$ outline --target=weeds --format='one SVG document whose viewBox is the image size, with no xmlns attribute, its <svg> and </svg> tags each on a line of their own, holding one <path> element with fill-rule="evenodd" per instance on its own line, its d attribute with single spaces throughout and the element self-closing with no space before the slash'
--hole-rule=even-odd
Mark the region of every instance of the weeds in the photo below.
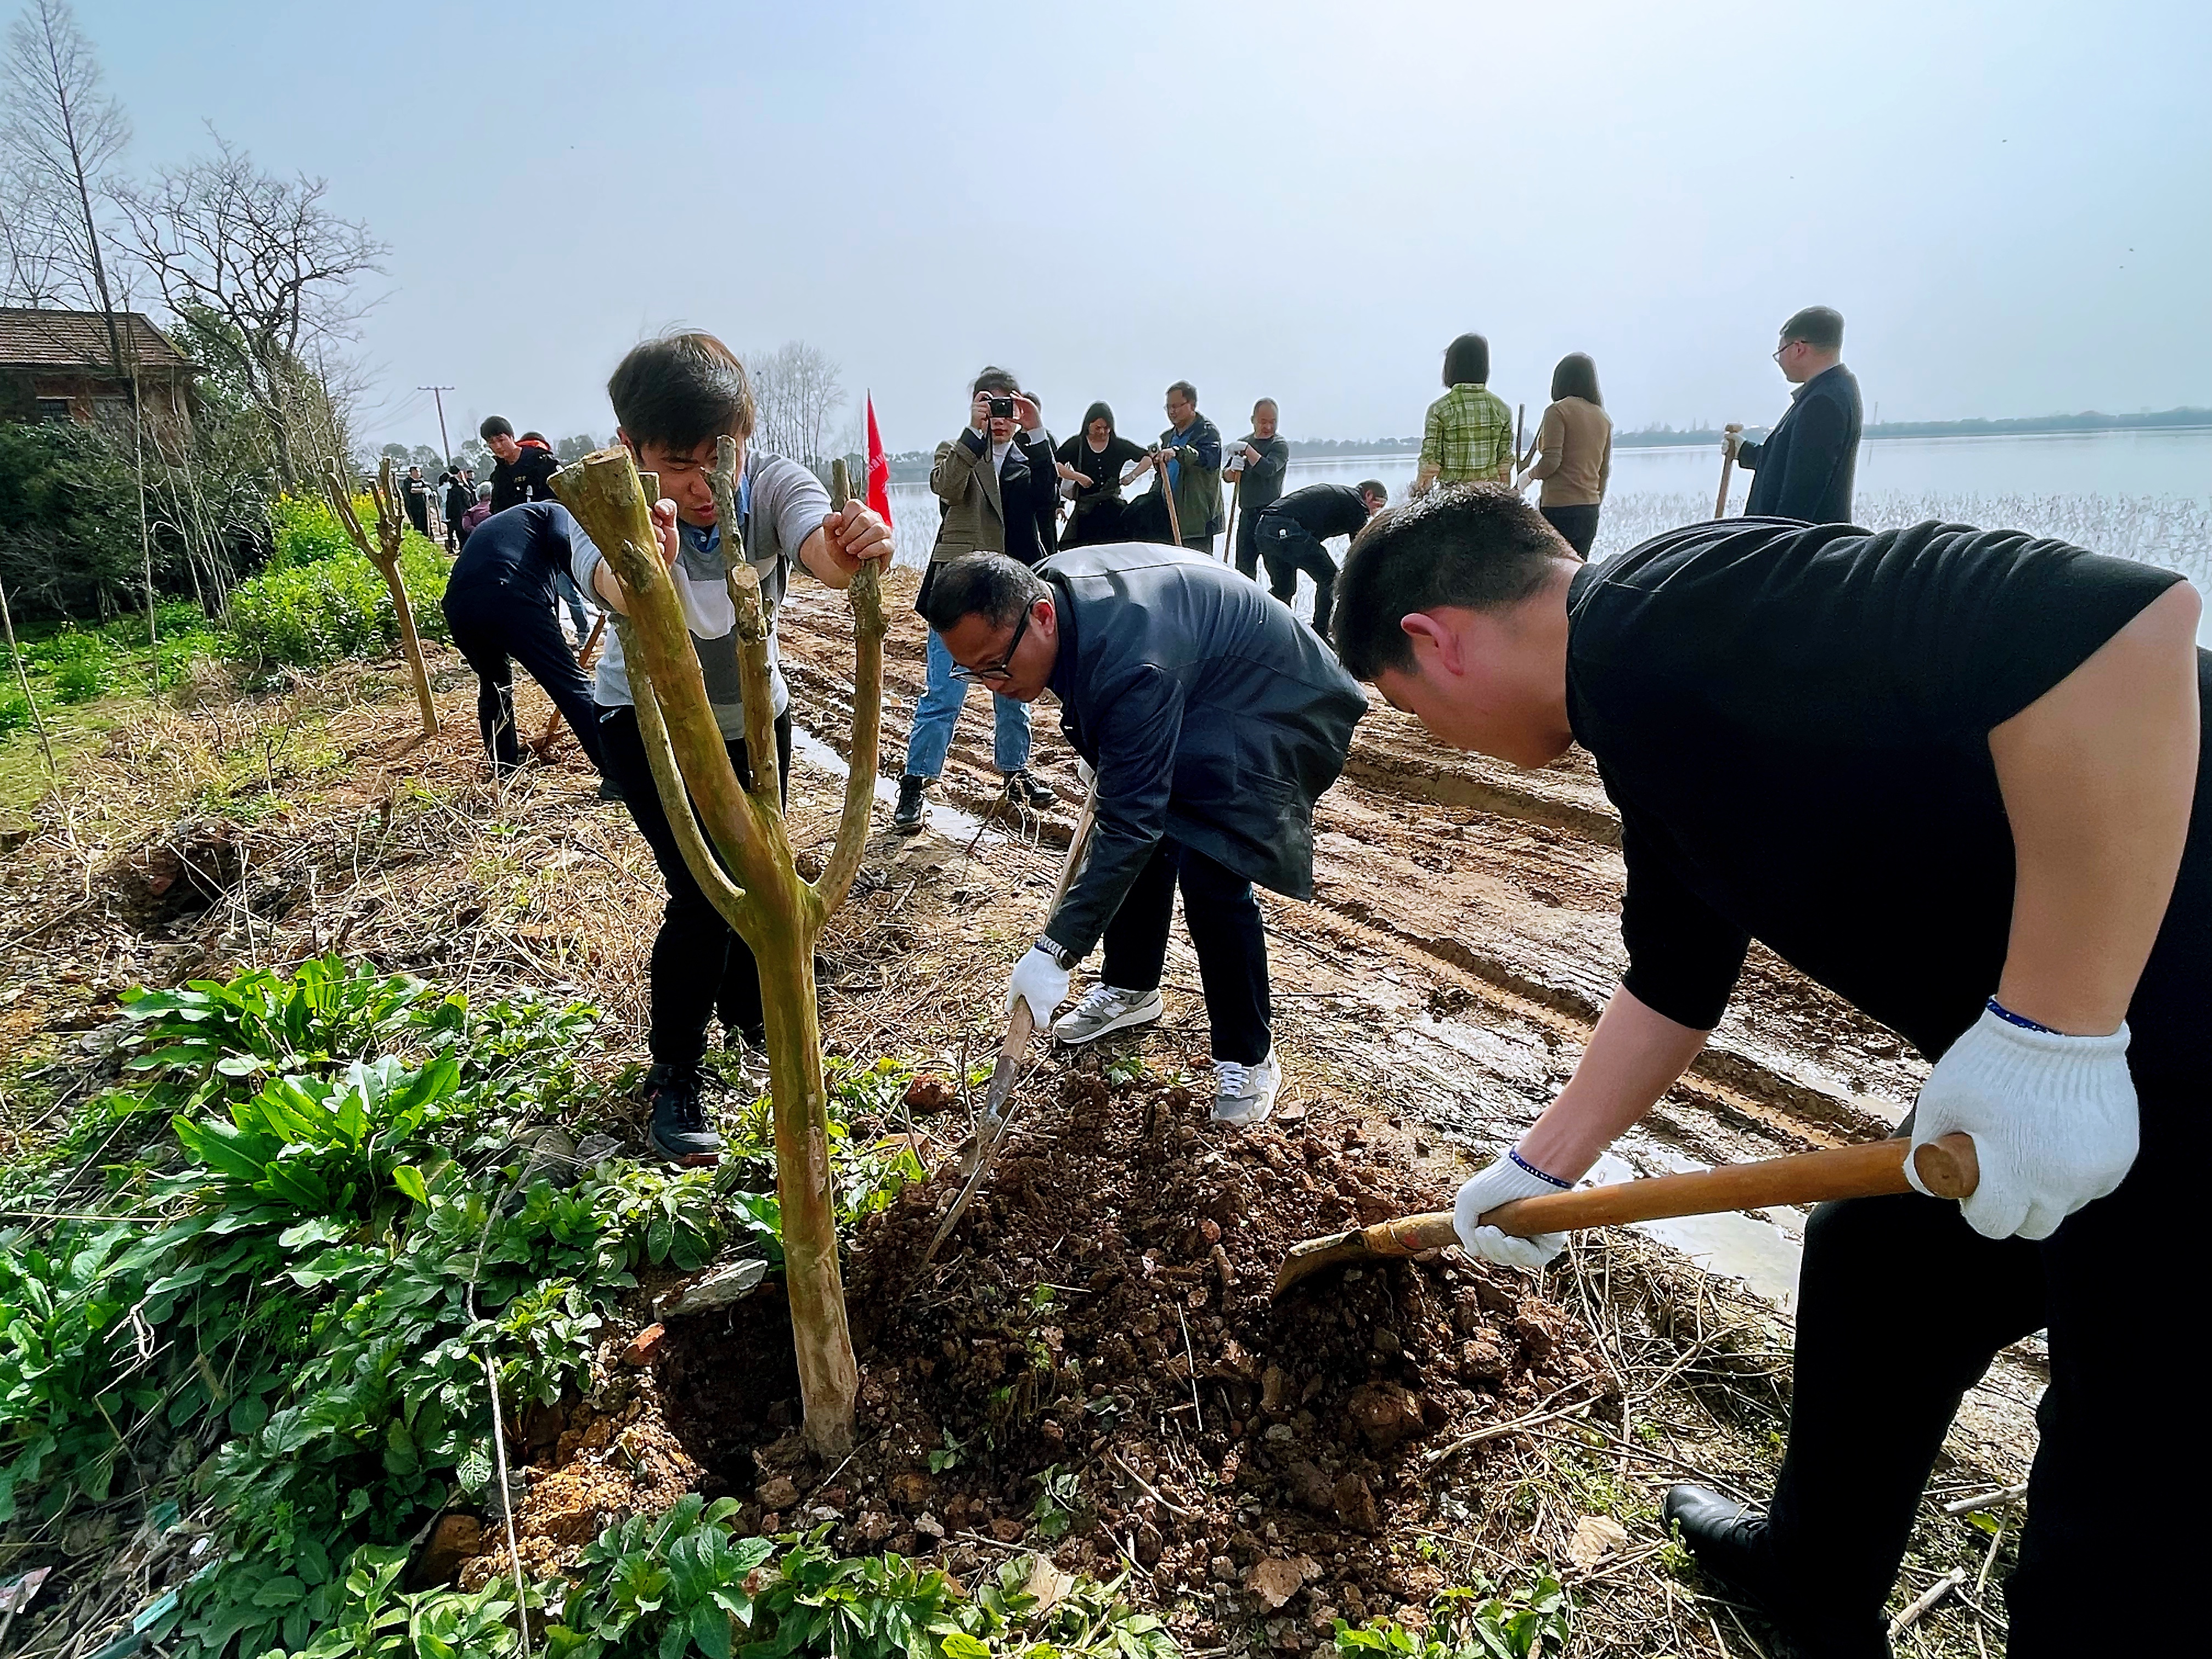
<svg viewBox="0 0 2212 1659">
<path fill-rule="evenodd" d="M 1334 1622 L 1334 1644 L 1342 1659 L 1384 1655 L 1387 1659 L 1527 1659 L 1538 1652 L 1565 1652 L 1569 1633 L 1570 1595 L 1548 1571 L 1540 1571 L 1517 1592 L 1502 1593 L 1486 1581 L 1444 1589 L 1431 1602 L 1426 1632 L 1411 1630 L 1394 1620 L 1373 1620 L 1354 1628 L 1340 1618 Z"/>
</svg>

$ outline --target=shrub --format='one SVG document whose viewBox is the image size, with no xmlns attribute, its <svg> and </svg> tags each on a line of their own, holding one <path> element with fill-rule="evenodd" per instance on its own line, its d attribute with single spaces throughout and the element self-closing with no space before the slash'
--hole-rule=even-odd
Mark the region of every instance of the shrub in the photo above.
<svg viewBox="0 0 2212 1659">
<path fill-rule="evenodd" d="M 265 664 L 307 667 L 380 655 L 398 645 L 398 623 L 383 580 L 368 559 L 348 542 L 343 550 L 319 556 L 306 564 L 278 562 L 234 589 L 228 605 L 233 655 Z M 449 567 L 438 547 L 410 531 L 402 547 L 401 568 L 419 632 L 426 638 L 444 638 L 447 632 L 441 605 Z"/>
<path fill-rule="evenodd" d="M 106 648 L 98 635 L 71 630 L 63 632 L 48 643 L 47 653 L 53 663 L 57 696 L 65 702 L 86 702 L 100 696 L 108 686 L 108 664 Z"/>
<path fill-rule="evenodd" d="M 8 687 L 0 690 L 0 738 L 3 738 L 28 726 L 31 719 L 30 705 L 18 688 Z"/>
<path fill-rule="evenodd" d="M 357 550 L 330 506 L 321 500 L 288 495 L 280 495 L 270 507 L 274 544 L 271 568 L 295 568 L 313 564 L 328 558 L 356 554 Z M 365 524 L 374 523 L 374 507 L 364 498 L 356 502 L 356 510 Z"/>
</svg>

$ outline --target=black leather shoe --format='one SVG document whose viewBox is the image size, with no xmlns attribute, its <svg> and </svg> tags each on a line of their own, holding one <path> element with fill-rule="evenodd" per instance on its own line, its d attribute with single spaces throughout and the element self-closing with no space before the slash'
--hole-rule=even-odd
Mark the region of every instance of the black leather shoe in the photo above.
<svg viewBox="0 0 2212 1659">
<path fill-rule="evenodd" d="M 1012 805 L 1040 810 L 1049 807 L 1059 799 L 1058 793 L 1024 769 L 1006 775 L 1006 794 Z"/>
<path fill-rule="evenodd" d="M 901 778 L 898 798 L 892 820 L 892 830 L 901 834 L 916 834 L 923 826 L 927 811 L 926 792 L 928 780 L 910 774 Z"/>
<path fill-rule="evenodd" d="M 649 1070 L 643 1090 L 650 1112 L 649 1142 L 657 1155 L 683 1166 L 711 1166 L 719 1163 L 724 1144 L 721 1137 L 708 1125 L 702 1097 L 702 1080 L 698 1069 L 658 1062 Z"/>
<path fill-rule="evenodd" d="M 1760 1611 L 1804 1659 L 1890 1659 L 1892 1652 L 1879 1608 L 1869 1617 L 1836 1614 L 1814 1606 L 1788 1579 L 1779 1562 L 1771 1528 L 1765 1513 L 1692 1483 L 1670 1486 L 1662 1505 L 1664 1520 L 1680 1526 L 1681 1537 L 1704 1573 Z"/>
</svg>

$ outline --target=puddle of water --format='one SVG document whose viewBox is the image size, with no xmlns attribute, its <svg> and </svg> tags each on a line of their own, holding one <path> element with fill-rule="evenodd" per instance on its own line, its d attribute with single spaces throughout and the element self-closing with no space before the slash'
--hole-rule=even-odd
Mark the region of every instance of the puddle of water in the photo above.
<svg viewBox="0 0 2212 1659">
<path fill-rule="evenodd" d="M 1739 1212 L 1633 1224 L 1637 1230 L 1686 1255 L 1707 1273 L 1742 1281 L 1752 1292 L 1786 1310 L 1794 1307 L 1802 1252 L 1802 1212 L 1779 1207 L 1769 1212 L 1796 1226 L 1797 1237 L 1772 1223 Z M 1636 1179 L 1647 1173 L 1615 1153 L 1603 1154 L 1590 1175 L 1607 1183 Z M 1673 1169 L 1691 1170 L 1704 1166 L 1675 1157 L 1653 1144 L 1630 1146 L 1638 1155 Z"/>
<path fill-rule="evenodd" d="M 957 806 L 933 799 L 929 803 L 928 825 L 941 836 L 961 844 L 1001 845 L 1011 842 L 1012 836 Z M 795 723 L 793 728 L 793 747 L 794 755 L 842 780 L 849 775 L 848 762 L 826 743 Z M 897 795 L 897 781 L 879 773 L 874 786 L 877 799 L 895 805 Z"/>
<path fill-rule="evenodd" d="M 1553 1056 L 1534 1034 L 1514 1030 L 1507 1022 L 1492 1027 L 1425 1015 L 1406 1022 L 1393 1034 L 1398 1072 L 1415 1073 L 1437 1098 L 1424 1114 L 1438 1127 L 1492 1144 L 1526 1122 L 1555 1091 Z M 1785 1310 L 1794 1306 L 1802 1250 L 1804 1212 L 1778 1206 L 1767 1212 L 1773 1221 L 1736 1212 L 1637 1224 L 1638 1230 L 1686 1255 L 1708 1273 L 1741 1280 L 1754 1293 Z M 1646 1137 L 1631 1136 L 1599 1160 L 1589 1178 L 1604 1182 L 1629 1181 L 1652 1175 L 1705 1167 Z"/>
</svg>

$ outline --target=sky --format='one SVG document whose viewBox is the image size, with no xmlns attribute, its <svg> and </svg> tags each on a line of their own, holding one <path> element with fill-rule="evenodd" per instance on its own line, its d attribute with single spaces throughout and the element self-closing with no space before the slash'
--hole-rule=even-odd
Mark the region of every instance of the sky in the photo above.
<svg viewBox="0 0 2212 1659">
<path fill-rule="evenodd" d="M 744 352 L 802 338 L 832 356 L 854 398 L 871 389 L 890 448 L 924 448 L 963 424 L 968 380 L 987 362 L 1012 367 L 1063 434 L 1102 397 L 1129 434 L 1157 432 L 1167 382 L 1194 380 L 1204 410 L 1240 432 L 1254 398 L 1275 397 L 1291 438 L 1415 434 L 1451 337 L 1473 329 L 1491 339 L 1494 389 L 1536 410 L 1561 353 L 1589 351 L 1619 425 L 1771 422 L 1789 392 L 1769 359 L 1779 321 L 1802 304 L 1837 307 L 1871 418 L 1917 420 L 2212 404 L 2212 6 L 2201 0 L 1808 4 L 1288 3 L 1231 5 L 576 4 L 365 9 L 244 0 L 78 0 L 80 17 L 136 127 L 125 165 L 142 171 L 204 147 L 209 123 L 270 168 L 328 179 L 331 201 L 392 246 L 357 347 L 371 379 L 356 423 L 366 441 L 440 444 L 428 383 L 442 383 L 453 441 L 493 411 L 554 434 L 611 432 L 605 378 L 629 344 L 672 325 L 707 328 Z"/>
</svg>

